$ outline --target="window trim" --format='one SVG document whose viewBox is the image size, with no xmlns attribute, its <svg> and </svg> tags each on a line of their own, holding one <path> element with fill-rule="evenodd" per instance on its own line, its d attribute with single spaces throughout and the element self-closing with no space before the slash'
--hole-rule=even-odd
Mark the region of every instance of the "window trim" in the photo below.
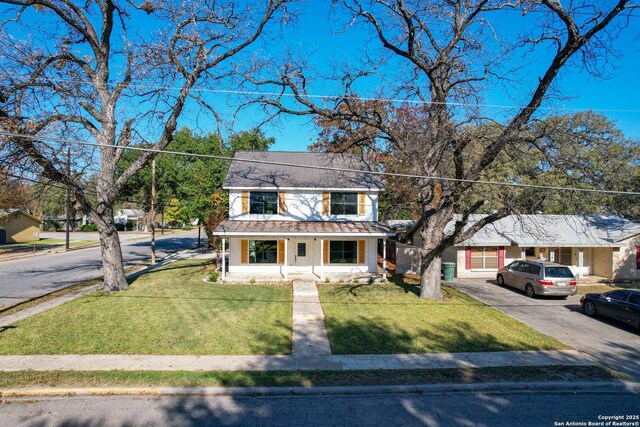
<svg viewBox="0 0 640 427">
<path fill-rule="evenodd" d="M 278 192 L 268 191 L 249 191 L 249 206 L 248 213 L 254 215 L 279 215 L 279 196 Z M 253 207 L 256 206 L 256 202 L 253 201 L 253 195 L 257 195 L 259 194 L 264 196 L 265 195 L 275 195 L 275 198 L 273 202 L 269 201 L 263 202 L 263 207 L 262 212 L 253 212 Z M 265 212 L 267 205 L 273 205 L 273 213 Z"/>
<path fill-rule="evenodd" d="M 358 216 L 359 202 L 358 198 L 359 198 L 358 193 L 354 192 L 331 192 L 329 200 L 329 215 L 334 216 Z M 339 202 L 334 202 L 334 195 L 347 195 L 355 197 L 353 203 Z M 346 206 L 353 207 L 353 213 L 334 213 L 334 203 L 338 204 L 339 203 L 343 206 L 343 210 Z"/>
<path fill-rule="evenodd" d="M 358 265 L 358 240 L 329 240 L 328 257 L 328 264 L 335 265 Z M 354 246 L 353 254 L 354 254 L 353 262 L 332 262 L 332 253 L 337 252 L 332 250 L 331 245 L 340 243 L 344 245 L 345 243 L 352 243 Z M 344 246 L 343 247 L 342 251 L 344 255 Z"/>
<path fill-rule="evenodd" d="M 278 240 L 255 240 L 257 239 L 251 240 L 250 238 L 248 245 L 248 264 L 259 265 L 278 265 Z M 275 262 L 262 262 L 252 261 L 252 243 L 255 251 L 257 253 L 255 250 L 255 243 L 257 242 L 273 242 L 274 244 Z"/>
</svg>

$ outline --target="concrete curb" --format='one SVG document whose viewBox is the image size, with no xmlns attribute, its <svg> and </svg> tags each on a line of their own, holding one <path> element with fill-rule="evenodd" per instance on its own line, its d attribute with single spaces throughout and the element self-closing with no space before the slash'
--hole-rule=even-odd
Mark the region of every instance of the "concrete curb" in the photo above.
<svg viewBox="0 0 640 427">
<path fill-rule="evenodd" d="M 605 393 L 620 394 L 625 393 L 640 394 L 640 383 L 608 381 L 606 382 L 534 382 L 520 383 L 516 382 L 463 384 L 432 384 L 367 386 L 267 387 L 99 387 L 77 388 L 40 388 L 0 389 L 0 398 L 72 396 L 138 395 L 157 396 L 234 396 L 238 397 L 275 396 L 291 397 L 317 395 L 360 395 L 383 394 L 417 394 L 478 393 L 541 393 L 545 392 L 568 393 Z"/>
</svg>

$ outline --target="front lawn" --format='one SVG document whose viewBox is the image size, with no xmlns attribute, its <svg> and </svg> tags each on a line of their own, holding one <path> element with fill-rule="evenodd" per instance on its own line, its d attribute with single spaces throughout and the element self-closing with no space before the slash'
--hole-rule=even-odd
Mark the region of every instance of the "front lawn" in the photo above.
<svg viewBox="0 0 640 427">
<path fill-rule="evenodd" d="M 577 291 L 578 295 L 583 295 L 589 293 L 602 293 L 615 290 L 622 289 L 640 289 L 640 285 L 634 284 L 627 285 L 623 284 L 615 285 L 601 284 L 599 285 L 579 285 Z"/>
<path fill-rule="evenodd" d="M 518 321 L 454 289 L 443 285 L 444 301 L 432 301 L 418 298 L 419 286 L 409 279 L 400 279 L 395 283 L 367 285 L 357 284 L 337 285 L 325 284 L 319 285 L 320 297 L 325 315 L 325 322 L 333 354 L 433 353 L 442 352 L 475 352 L 568 349 L 562 343 L 529 327 Z"/>
<path fill-rule="evenodd" d="M 196 355 L 215 354 L 289 354 L 291 350 L 291 307 L 292 295 L 290 286 L 224 285 L 205 284 L 201 280 L 210 271 L 203 261 L 180 261 L 143 275 L 136 279 L 129 290 L 110 294 L 99 292 L 93 293 L 48 311 L 0 329 L 0 354 L 192 354 Z"/>
<path fill-rule="evenodd" d="M 575 382 L 582 381 L 616 381 L 629 379 L 615 372 L 600 366 L 536 366 L 532 367 L 510 367 L 476 368 L 339 371 L 26 371 L 4 372 L 0 376 L 0 388 L 69 387 L 113 387 L 144 386 L 209 387 L 220 386 L 225 387 L 310 386 L 357 386 L 462 383 L 553 381 Z"/>
</svg>

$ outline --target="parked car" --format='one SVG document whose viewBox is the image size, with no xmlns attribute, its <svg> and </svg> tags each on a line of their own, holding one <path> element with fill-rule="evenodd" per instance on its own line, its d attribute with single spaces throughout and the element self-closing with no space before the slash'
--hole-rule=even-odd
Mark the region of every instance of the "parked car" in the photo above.
<svg viewBox="0 0 640 427">
<path fill-rule="evenodd" d="M 619 320 L 636 327 L 640 328 L 640 290 L 628 289 L 623 290 L 615 290 L 600 294 L 594 293 L 588 293 L 581 298 L 581 305 L 586 314 L 590 316 L 600 315 Z"/>
<path fill-rule="evenodd" d="M 560 296 L 564 296 L 575 295 L 577 291 L 577 281 L 570 269 L 563 265 L 547 261 L 538 260 L 534 261 L 524 260 L 519 260 L 511 263 L 497 273 L 497 281 L 500 286 L 507 285 L 524 291 L 528 297 L 533 298 L 537 295 Z"/>
</svg>

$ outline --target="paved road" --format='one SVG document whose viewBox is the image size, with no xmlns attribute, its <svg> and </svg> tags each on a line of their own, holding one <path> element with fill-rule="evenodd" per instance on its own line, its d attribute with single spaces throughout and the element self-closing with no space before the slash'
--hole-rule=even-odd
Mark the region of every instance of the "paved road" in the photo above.
<svg viewBox="0 0 640 427">
<path fill-rule="evenodd" d="M 41 255 L 12 261 L 0 262 L 0 306 L 12 305 L 21 301 L 36 297 L 84 280 L 100 277 L 102 265 L 99 247 L 54 254 Z M 197 242 L 197 231 L 191 231 L 157 238 L 157 257 L 162 257 L 174 251 L 195 246 Z M 121 242 L 126 267 L 150 261 L 150 241 L 146 240 Z"/>
<path fill-rule="evenodd" d="M 14 399 L 5 399 L 0 405 L 4 426 L 46 426 L 50 425 L 79 426 L 211 426 L 215 425 L 272 426 L 542 426 L 548 427 L 561 425 L 556 423 L 576 422 L 586 426 L 590 422 L 603 421 L 598 417 L 619 415 L 632 417 L 640 415 L 640 395 L 631 393 L 583 393 L 541 392 L 477 393 L 460 392 L 439 394 L 320 395 L 302 396 L 166 396 L 160 397 L 128 396 L 71 397 Z"/>
<path fill-rule="evenodd" d="M 508 287 L 502 288 L 493 282 L 482 279 L 458 279 L 454 285 L 458 289 L 487 304 L 525 323 L 542 332 L 554 337 L 576 349 L 593 357 L 597 362 L 628 375 L 636 381 L 640 381 L 640 332 L 626 325 L 601 318 L 590 318 L 582 312 L 579 294 L 565 299 L 548 297 L 532 299 L 526 297 L 522 292 Z"/>
<path fill-rule="evenodd" d="M 70 240 L 92 240 L 99 241 L 99 234 L 96 232 L 82 232 L 79 231 L 75 232 L 70 232 Z M 120 232 L 119 235 L 121 242 L 133 239 L 146 238 L 150 238 L 150 233 L 134 232 Z M 40 235 L 41 238 L 52 239 L 62 239 L 64 240 L 66 236 L 65 232 L 41 232 Z"/>
</svg>

